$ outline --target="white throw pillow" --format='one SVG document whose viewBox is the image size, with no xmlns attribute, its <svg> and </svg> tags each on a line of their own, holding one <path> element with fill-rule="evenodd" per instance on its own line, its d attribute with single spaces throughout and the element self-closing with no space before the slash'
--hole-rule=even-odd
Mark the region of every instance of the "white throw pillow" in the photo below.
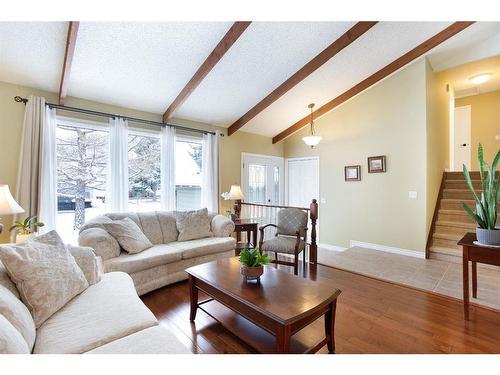
<svg viewBox="0 0 500 375">
<path fill-rule="evenodd" d="M 139 227 L 133 220 L 127 217 L 121 220 L 116 220 L 110 223 L 103 223 L 102 225 L 109 234 L 113 236 L 125 251 L 131 254 L 138 253 L 153 246 L 149 239 L 147 238 Z"/>
<path fill-rule="evenodd" d="M 176 225 L 179 232 L 178 241 L 184 241 L 209 237 L 213 236 L 210 225 L 211 221 L 206 208 L 194 211 L 175 211 L 176 219 Z"/>
<path fill-rule="evenodd" d="M 88 287 L 88 283 L 83 273 L 59 236 L 54 230 L 46 234 L 30 239 L 20 244 L 0 246 L 0 257 L 9 275 L 16 285 L 22 299 L 32 315 L 37 328 L 74 297 L 82 292 Z"/>
</svg>

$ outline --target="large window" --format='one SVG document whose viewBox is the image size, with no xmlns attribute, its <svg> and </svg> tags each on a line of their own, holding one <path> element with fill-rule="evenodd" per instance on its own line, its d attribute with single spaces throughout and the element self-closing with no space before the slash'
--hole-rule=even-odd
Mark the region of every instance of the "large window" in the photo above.
<svg viewBox="0 0 500 375">
<path fill-rule="evenodd" d="M 73 121 L 60 120 L 57 125 L 56 132 L 57 174 L 57 203 L 58 213 L 56 223 L 58 232 L 67 243 L 74 243 L 80 228 L 84 222 L 104 212 L 106 184 L 106 173 L 108 157 L 108 133 L 106 125 L 95 125 Z"/>
<path fill-rule="evenodd" d="M 198 138 L 184 137 L 177 137 L 175 159 L 176 201 L 176 209 L 180 211 L 187 210 L 199 209 L 201 205 L 202 163 L 202 140 Z"/>
<path fill-rule="evenodd" d="M 128 157 L 129 161 L 128 165 L 129 181 L 129 211 L 153 211 L 161 209 L 160 200 L 160 184 L 161 180 L 160 171 L 160 157 L 161 147 L 159 134 L 151 132 L 129 130 L 128 141 Z"/>
</svg>

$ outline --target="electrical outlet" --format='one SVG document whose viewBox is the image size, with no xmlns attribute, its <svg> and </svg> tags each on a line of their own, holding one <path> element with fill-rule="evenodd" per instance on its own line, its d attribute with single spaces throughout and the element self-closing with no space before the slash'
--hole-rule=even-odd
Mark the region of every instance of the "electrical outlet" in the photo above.
<svg viewBox="0 0 500 375">
<path fill-rule="evenodd" d="M 416 199 L 417 197 L 417 192 L 415 191 L 409 191 L 408 194 L 408 198 L 412 199 Z"/>
<path fill-rule="evenodd" d="M 321 198 L 321 203 L 324 204 L 326 203 L 326 198 L 321 197 L 323 198 Z"/>
<path fill-rule="evenodd" d="M 496 135 L 495 138 L 497 141 L 500 140 L 500 135 Z"/>
</svg>

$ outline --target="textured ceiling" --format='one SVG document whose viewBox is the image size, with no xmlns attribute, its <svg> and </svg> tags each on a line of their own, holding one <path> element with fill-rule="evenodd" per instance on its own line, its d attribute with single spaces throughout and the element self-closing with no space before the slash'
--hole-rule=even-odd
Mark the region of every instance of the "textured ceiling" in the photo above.
<svg viewBox="0 0 500 375">
<path fill-rule="evenodd" d="M 164 112 L 230 27 L 233 22 L 175 22 L 153 23 L 81 22 L 79 30 L 67 95 L 160 114 Z M 352 26 L 355 22 L 253 22 L 173 116 L 227 127 L 241 116 Z M 307 104 L 314 102 L 319 107 L 353 86 L 430 37 L 447 27 L 452 22 L 380 22 L 245 125 L 241 130 L 273 137 L 309 113 Z M 18 23 L 0 22 L 0 80 L 54 92 L 58 91 L 68 24 L 64 22 L 46 22 Z M 427 56 L 434 70 L 442 70 L 464 63 L 500 54 L 500 23 L 479 22 L 473 25 L 429 52 Z"/>
<path fill-rule="evenodd" d="M 0 22 L 0 81 L 12 83 L 53 92 L 58 91 L 64 55 L 67 29 L 67 22 Z"/>
</svg>

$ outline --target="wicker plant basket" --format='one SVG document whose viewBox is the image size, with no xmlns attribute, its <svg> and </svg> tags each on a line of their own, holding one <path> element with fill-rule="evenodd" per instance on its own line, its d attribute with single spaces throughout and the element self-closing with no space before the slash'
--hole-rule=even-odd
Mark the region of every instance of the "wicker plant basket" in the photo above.
<svg viewBox="0 0 500 375">
<path fill-rule="evenodd" d="M 259 280 L 262 275 L 264 271 L 264 267 L 261 265 L 262 266 L 255 267 L 251 267 L 241 266 L 240 269 L 241 274 L 245 277 L 246 280 Z"/>
</svg>

